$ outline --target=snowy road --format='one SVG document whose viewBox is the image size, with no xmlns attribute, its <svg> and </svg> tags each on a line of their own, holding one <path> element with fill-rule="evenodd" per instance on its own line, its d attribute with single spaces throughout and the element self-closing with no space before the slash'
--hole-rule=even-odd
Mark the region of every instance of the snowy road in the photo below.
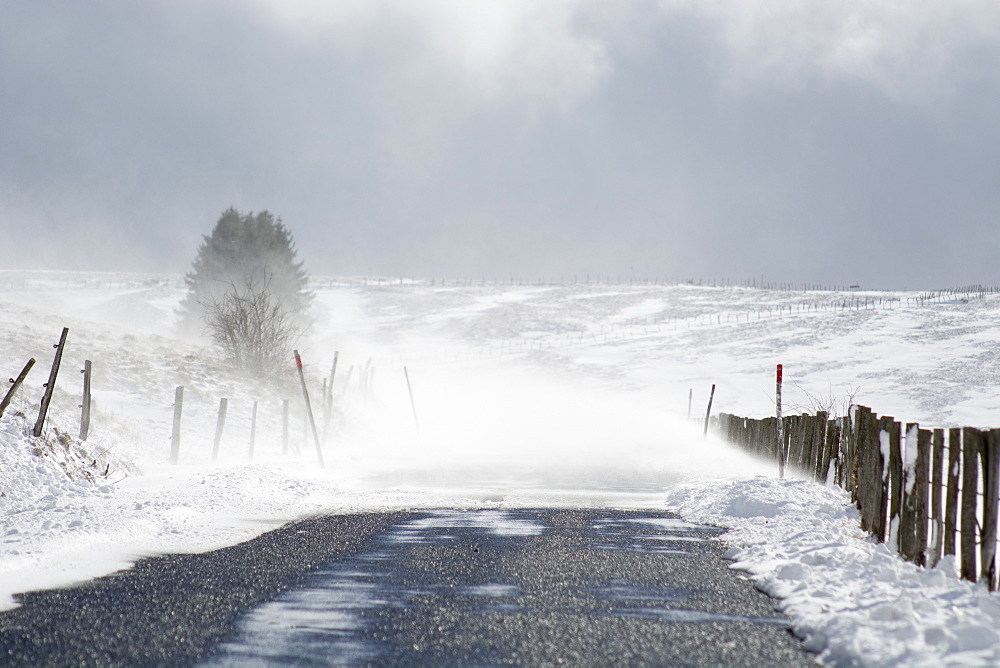
<svg viewBox="0 0 1000 668">
<path fill-rule="evenodd" d="M 647 511 L 523 510 L 425 510 L 378 515 L 334 516 L 291 525 L 243 545 L 199 556 L 160 557 L 142 562 L 133 570 L 69 590 L 28 595 L 24 606 L 0 616 L 0 653 L 6 665 L 93 664 L 205 663 L 209 665 L 286 664 L 552 664 L 810 665 L 813 659 L 796 641 L 772 601 L 727 566 L 717 529 L 687 523 L 668 513 Z"/>
</svg>

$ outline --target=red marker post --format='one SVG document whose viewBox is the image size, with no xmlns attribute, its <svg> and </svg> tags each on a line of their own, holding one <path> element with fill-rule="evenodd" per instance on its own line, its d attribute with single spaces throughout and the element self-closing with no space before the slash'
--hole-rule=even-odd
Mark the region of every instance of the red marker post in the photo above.
<svg viewBox="0 0 1000 668">
<path fill-rule="evenodd" d="M 778 364 L 776 368 L 776 406 L 777 428 L 777 450 L 779 469 L 779 477 L 784 478 L 785 458 L 783 432 L 782 405 L 782 394 L 783 364 Z"/>
<path fill-rule="evenodd" d="M 294 358 L 301 385 L 308 418 L 314 437 L 320 467 L 323 468 L 324 464 L 320 441 L 313 414 L 305 380 L 301 358 L 297 350 L 293 350 Z"/>
</svg>

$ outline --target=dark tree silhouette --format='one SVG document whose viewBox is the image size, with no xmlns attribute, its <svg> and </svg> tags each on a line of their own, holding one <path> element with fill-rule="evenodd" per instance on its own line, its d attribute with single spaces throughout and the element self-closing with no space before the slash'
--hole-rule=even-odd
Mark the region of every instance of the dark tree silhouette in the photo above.
<svg viewBox="0 0 1000 668">
<path fill-rule="evenodd" d="M 292 236 L 280 219 L 265 211 L 243 214 L 232 206 L 222 214 L 210 235 L 204 237 L 190 272 L 185 277 L 188 293 L 180 305 L 181 326 L 186 333 L 198 333 L 206 329 L 206 310 L 209 304 L 220 304 L 227 293 L 253 286 L 266 289 L 269 299 L 280 305 L 291 321 L 298 325 L 305 323 L 304 314 L 313 296 L 308 290 L 308 276 L 301 261 L 297 260 Z"/>
</svg>

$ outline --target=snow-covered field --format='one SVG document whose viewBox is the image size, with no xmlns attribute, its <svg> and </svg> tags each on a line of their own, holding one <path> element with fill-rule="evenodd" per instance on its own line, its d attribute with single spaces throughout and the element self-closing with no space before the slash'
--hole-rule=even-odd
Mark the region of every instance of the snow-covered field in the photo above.
<svg viewBox="0 0 1000 668">
<path fill-rule="evenodd" d="M 298 342 L 321 432 L 326 432 L 322 469 L 305 427 L 291 359 L 285 388 L 257 387 L 230 374 L 211 347 L 174 336 L 175 308 L 184 294 L 180 276 L 0 272 L 0 374 L 14 378 L 30 356 L 39 361 L 0 423 L 0 607 L 10 607 L 14 592 L 64 584 L 118 570 L 143 554 L 206 550 L 249 538 L 285 521 L 313 513 L 412 507 L 602 506 L 672 508 L 691 519 L 727 526 L 735 567 L 748 571 L 762 589 L 780 598 L 799 634 L 829 662 L 839 665 L 1000 664 L 1000 598 L 955 577 L 950 560 L 930 571 L 903 562 L 859 533 L 856 513 L 839 490 L 797 480 L 776 481 L 774 469 L 701 434 L 709 387 L 718 384 L 713 410 L 758 417 L 771 413 L 774 364 L 784 363 L 786 411 L 842 404 L 849 396 L 883 414 L 931 427 L 1000 425 L 999 295 L 945 295 L 926 300 L 916 293 L 805 292 L 685 285 L 537 285 L 483 282 L 316 279 L 311 332 Z M 71 329 L 44 439 L 27 438 L 62 326 Z M 83 360 L 93 360 L 95 412 L 89 440 L 77 442 Z M 180 465 L 169 465 L 174 387 L 185 386 Z M 338 350 L 334 411 L 327 426 L 319 394 Z M 211 457 L 218 402 L 229 397 L 228 420 L 217 463 Z M 282 454 L 281 399 L 292 399 L 290 453 Z M 253 458 L 248 459 L 252 402 L 260 407 Z M 358 382 L 366 365 L 372 371 L 367 390 Z M 404 365 L 413 384 L 413 407 L 407 392 Z"/>
</svg>

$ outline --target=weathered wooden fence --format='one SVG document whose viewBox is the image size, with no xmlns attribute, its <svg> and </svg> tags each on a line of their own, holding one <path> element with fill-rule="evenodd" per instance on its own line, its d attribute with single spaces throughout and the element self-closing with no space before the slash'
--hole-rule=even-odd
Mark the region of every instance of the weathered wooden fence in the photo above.
<svg viewBox="0 0 1000 668">
<path fill-rule="evenodd" d="M 981 582 L 992 590 L 997 588 L 996 557 L 998 498 L 1000 482 L 1000 429 L 980 430 L 975 428 L 925 429 L 914 423 L 904 425 L 890 417 L 880 417 L 867 407 L 854 405 L 847 416 L 831 419 L 826 412 L 783 417 L 783 443 L 778 442 L 777 418 L 751 419 L 722 413 L 718 417 L 716 427 L 723 438 L 752 454 L 784 464 L 786 469 L 823 483 L 837 484 L 850 493 L 860 512 L 862 529 L 894 548 L 903 557 L 919 565 L 934 566 L 946 555 L 957 557 L 962 578 Z"/>
</svg>

